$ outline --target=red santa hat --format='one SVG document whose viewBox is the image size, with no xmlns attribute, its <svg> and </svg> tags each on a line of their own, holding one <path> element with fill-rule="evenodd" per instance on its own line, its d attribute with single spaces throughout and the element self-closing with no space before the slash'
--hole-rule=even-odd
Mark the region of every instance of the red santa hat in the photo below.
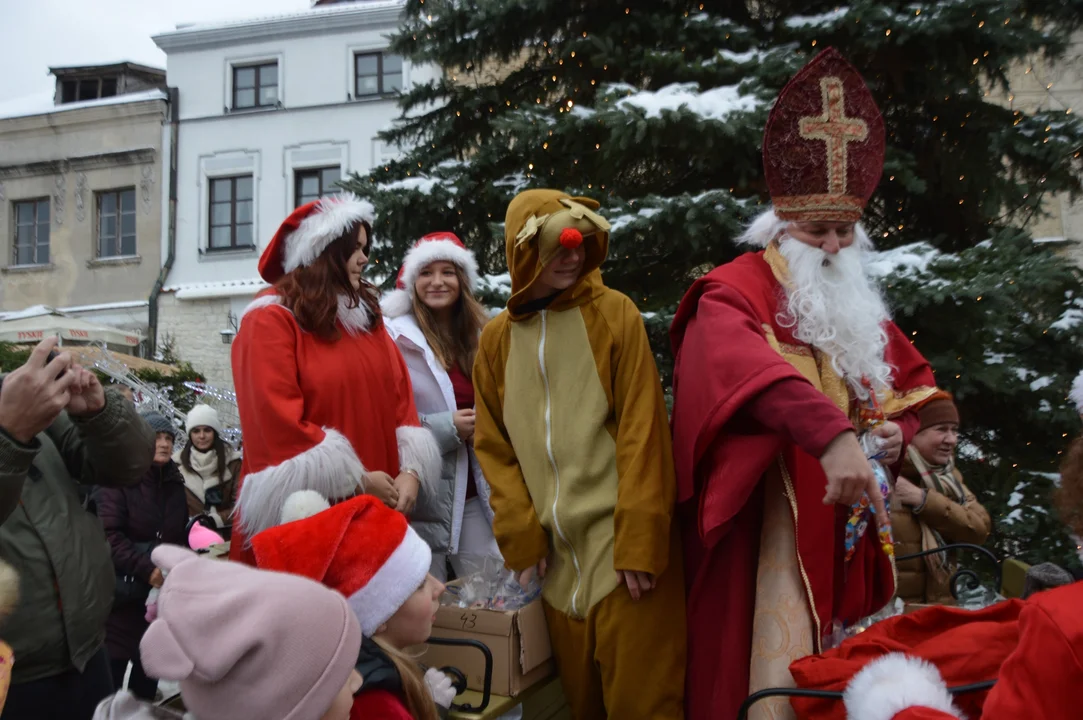
<svg viewBox="0 0 1083 720">
<path fill-rule="evenodd" d="M 860 219 L 867 202 L 879 183 L 884 163 L 885 135 L 883 119 L 870 92 L 859 73 L 832 47 L 819 54 L 784 87 L 768 119 L 763 140 L 763 159 L 767 184 L 777 218 L 788 221 L 828 221 L 855 222 Z"/>
<path fill-rule="evenodd" d="M 260 258 L 258 269 L 261 277 L 268 283 L 273 284 L 284 275 L 298 268 L 311 265 L 333 241 L 340 237 L 354 224 L 364 222 L 371 228 L 375 215 L 373 205 L 351 193 L 344 193 L 339 195 L 322 198 L 298 207 L 284 220 Z"/>
<path fill-rule="evenodd" d="M 1083 614 L 1079 611 L 1083 598 L 1083 583 L 1076 583 L 1038 593 L 1027 600 L 1019 614 L 1018 644 L 999 666 L 995 684 L 978 709 L 963 713 L 957 707 L 979 693 L 959 693 L 953 702 L 940 671 L 950 664 L 975 666 L 988 663 L 980 647 L 964 646 L 937 667 L 909 655 L 891 653 L 867 665 L 852 678 L 843 695 L 848 720 L 1015 720 L 1022 718 L 1046 720 L 1074 720 L 1082 715 L 1074 699 L 1083 680 Z M 985 670 L 976 673 L 975 679 L 992 679 Z"/>
<path fill-rule="evenodd" d="M 965 720 L 960 711 L 956 708 L 940 674 L 935 666 L 923 660 L 900 653 L 890 653 L 868 664 L 852 679 L 844 694 L 844 699 L 848 720 Z"/>
<path fill-rule="evenodd" d="M 257 568 L 301 575 L 318 581 L 344 595 L 361 624 L 363 635 L 372 636 L 424 582 L 431 564 L 431 549 L 409 525 L 404 515 L 387 507 L 374 496 L 362 495 L 329 507 L 324 498 L 314 491 L 302 491 L 291 496 L 284 507 L 281 525 L 260 532 L 251 540 Z"/>
<path fill-rule="evenodd" d="M 394 318 L 409 313 L 412 306 L 412 289 L 422 270 L 434 262 L 443 261 L 453 263 L 465 274 L 468 284 L 468 289 L 473 293 L 477 288 L 479 273 L 476 257 L 462 242 L 456 235 L 450 232 L 436 232 L 424 236 L 407 252 L 397 277 L 396 288 L 381 301 L 381 308 L 386 316 Z"/>
</svg>

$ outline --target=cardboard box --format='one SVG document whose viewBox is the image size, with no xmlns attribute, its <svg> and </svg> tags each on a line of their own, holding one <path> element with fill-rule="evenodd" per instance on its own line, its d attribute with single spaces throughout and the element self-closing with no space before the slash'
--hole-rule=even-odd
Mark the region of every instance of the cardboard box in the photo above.
<svg viewBox="0 0 1083 720">
<path fill-rule="evenodd" d="M 514 696 L 553 674 L 555 667 L 541 600 L 537 599 L 519 610 L 503 611 L 440 606 L 432 631 L 433 637 L 476 640 L 486 645 L 493 656 L 491 692 L 497 695 Z M 466 647 L 426 645 L 418 647 L 421 663 L 434 667 L 454 666 L 467 676 L 468 688 L 480 692 L 484 689 L 484 656 L 477 649 Z"/>
</svg>

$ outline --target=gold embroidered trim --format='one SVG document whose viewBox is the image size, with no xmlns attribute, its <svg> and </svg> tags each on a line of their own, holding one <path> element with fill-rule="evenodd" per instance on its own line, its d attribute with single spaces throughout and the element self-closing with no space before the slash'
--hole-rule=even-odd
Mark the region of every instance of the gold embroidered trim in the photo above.
<svg viewBox="0 0 1083 720">
<path fill-rule="evenodd" d="M 937 387 L 919 386 L 903 392 L 892 390 L 889 396 L 881 400 L 887 418 L 895 417 L 927 399 L 937 392 Z"/>
<path fill-rule="evenodd" d="M 810 608 L 816 628 L 816 634 L 814 640 L 814 646 L 817 654 L 822 652 L 822 626 L 816 608 L 815 600 L 809 579 L 802 560 L 800 550 L 798 510 L 796 496 L 792 481 L 783 457 L 779 455 L 778 464 L 785 487 L 788 501 L 793 515 L 794 525 L 795 553 L 802 578 L 808 598 Z"/>
<path fill-rule="evenodd" d="M 763 259 L 769 266 L 776 281 L 786 289 L 792 289 L 792 284 L 790 278 L 787 261 L 781 254 L 777 240 L 769 243 L 764 252 Z"/>
<path fill-rule="evenodd" d="M 842 79 L 836 76 L 825 76 L 820 81 L 823 109 L 819 116 L 802 117 L 799 121 L 799 133 L 802 138 L 810 140 L 822 140 L 826 143 L 828 195 L 841 195 L 847 192 L 848 143 L 865 141 L 868 136 L 868 127 L 866 122 L 859 118 L 852 118 L 845 115 L 845 93 Z"/>
<path fill-rule="evenodd" d="M 788 343 L 779 343 L 780 351 L 783 354 L 788 354 L 806 357 L 814 357 L 813 350 L 807 346 L 790 344 Z"/>
<path fill-rule="evenodd" d="M 777 216 L 782 220 L 857 222 L 861 217 L 865 204 L 863 199 L 848 195 L 838 194 L 814 194 L 799 196 L 786 196 L 771 198 Z"/>
</svg>

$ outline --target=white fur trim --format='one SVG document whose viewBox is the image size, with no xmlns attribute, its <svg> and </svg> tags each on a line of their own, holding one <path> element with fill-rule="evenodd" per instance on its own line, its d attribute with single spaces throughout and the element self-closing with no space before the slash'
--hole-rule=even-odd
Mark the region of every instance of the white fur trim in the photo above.
<svg viewBox="0 0 1083 720">
<path fill-rule="evenodd" d="M 375 214 L 373 205 L 351 193 L 342 194 L 322 199 L 313 213 L 300 222 L 297 229 L 285 238 L 285 249 L 283 263 L 284 272 L 288 273 L 300 267 L 311 265 L 327 247 L 332 242 L 343 234 L 352 225 L 361 221 L 367 221 L 371 227 Z"/>
<path fill-rule="evenodd" d="M 396 431 L 401 470 L 411 469 L 418 473 L 422 492 L 432 492 L 441 478 L 442 460 L 437 443 L 431 432 L 426 428 L 414 426 L 399 426 Z"/>
<path fill-rule="evenodd" d="M 197 404 L 187 413 L 185 427 L 186 433 L 191 433 L 194 428 L 201 427 L 209 427 L 215 431 L 221 439 L 222 435 L 222 428 L 217 411 L 213 408 L 207 405 L 201 404 Z"/>
<path fill-rule="evenodd" d="M 394 289 L 385 295 L 381 301 L 381 309 L 385 317 L 390 318 L 397 318 L 409 314 L 412 310 L 412 293 L 406 290 L 400 289 Z"/>
<path fill-rule="evenodd" d="M 245 476 L 237 505 L 240 525 L 249 540 L 260 531 L 279 524 L 287 499 L 295 492 L 302 490 L 314 490 L 326 498 L 337 499 L 352 496 L 359 487 L 363 488 L 362 478 L 365 470 L 348 439 L 334 428 L 324 428 L 325 436 L 319 444 L 279 464 Z"/>
<path fill-rule="evenodd" d="M 311 517 L 330 508 L 330 504 L 324 496 L 313 490 L 302 490 L 291 494 L 286 500 L 282 509 L 281 522 L 283 524 Z"/>
<path fill-rule="evenodd" d="M 1078 413 L 1083 415 L 1083 372 L 1080 372 L 1073 380 L 1070 391 L 1069 398 L 1076 407 Z"/>
<path fill-rule="evenodd" d="M 363 635 L 372 636 L 384 622 L 391 618 L 424 581 L 431 565 L 431 549 L 411 527 L 407 526 L 405 535 L 399 545 L 365 585 L 346 599 L 360 622 Z"/>
<path fill-rule="evenodd" d="M 964 720 L 961 713 L 954 705 L 951 697 L 936 667 L 926 661 L 899 653 L 891 653 L 868 664 L 851 680 L 844 693 L 844 700 L 848 720 L 891 720 L 897 714 L 910 707 L 924 707 L 940 711 L 954 717 Z"/>
<path fill-rule="evenodd" d="M 255 298 L 252 302 L 248 304 L 242 312 L 238 321 L 239 326 L 248 314 L 262 308 L 274 305 L 280 305 L 280 300 L 277 295 L 269 294 Z"/>
<path fill-rule="evenodd" d="M 461 268 L 466 275 L 472 293 L 477 287 L 479 279 L 477 262 L 473 253 L 449 240 L 421 241 L 406 253 L 402 264 L 403 272 L 402 279 L 405 290 L 411 291 L 422 269 L 433 262 L 442 261 L 450 262 Z"/>
<path fill-rule="evenodd" d="M 347 307 L 347 300 L 343 297 L 339 297 L 337 317 L 349 334 L 355 335 L 370 330 L 372 323 L 372 316 L 366 304 L 362 302 L 358 307 L 354 308 Z M 268 306 L 281 306 L 280 299 L 277 295 L 265 295 L 257 298 L 246 307 L 240 317 L 239 323 L 243 323 L 244 318 L 252 312 Z"/>
<path fill-rule="evenodd" d="M 349 307 L 347 298 L 341 295 L 338 303 L 337 318 L 349 334 L 356 335 L 366 332 L 370 329 L 372 322 L 372 317 L 368 307 L 362 300 L 357 307 Z"/>
</svg>

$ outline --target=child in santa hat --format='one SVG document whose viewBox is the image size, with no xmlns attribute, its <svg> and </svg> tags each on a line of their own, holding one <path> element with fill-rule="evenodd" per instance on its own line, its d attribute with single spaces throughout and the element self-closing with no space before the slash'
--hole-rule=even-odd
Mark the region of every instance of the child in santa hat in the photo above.
<svg viewBox="0 0 1083 720">
<path fill-rule="evenodd" d="M 232 349 L 232 366 L 242 433 L 246 441 L 230 558 L 253 563 L 248 538 L 277 523 L 286 498 L 295 491 L 309 489 L 335 501 L 367 491 L 404 514 L 412 511 L 419 494 L 439 481 L 441 458 L 431 433 L 420 426 L 406 365 L 390 337 L 383 329 L 376 289 L 362 277 L 372 245 L 373 205 L 349 194 L 314 201 L 298 208 L 284 221 L 259 260 L 260 275 L 273 286 L 259 295 L 243 314 Z"/>
<path fill-rule="evenodd" d="M 261 569 L 304 575 L 342 593 L 359 620 L 365 640 L 357 663 L 366 684 L 354 700 L 351 718 L 385 718 L 389 720 L 437 720 L 437 704 L 448 709 L 455 693 L 447 676 L 432 668 L 423 675 L 416 662 L 402 651 L 428 640 L 444 585 L 430 574 L 431 550 L 401 515 L 370 496 L 362 496 L 331 506 L 314 491 L 298 492 L 286 501 L 281 524 L 251 538 L 256 564 Z"/>
<path fill-rule="evenodd" d="M 204 559 L 178 546 L 163 545 L 156 548 L 151 559 L 165 573 L 157 618 L 150 626 L 140 644 L 142 663 L 151 676 L 179 682 L 186 710 L 196 720 L 255 718 L 262 720 L 348 720 L 352 698 L 364 682 L 355 667 L 361 642 L 361 627 L 343 596 L 315 582 L 292 575 L 259 571 L 233 563 Z M 95 715 L 95 720 L 160 717 L 152 707 L 138 702 L 125 691 L 103 701 Z M 244 622 L 214 621 L 243 614 Z"/>
<path fill-rule="evenodd" d="M 493 512 L 490 505 L 490 492 L 473 449 L 475 393 L 471 375 L 481 331 L 489 316 L 474 295 L 479 276 L 475 256 L 451 232 L 438 232 L 424 236 L 405 256 L 395 288 L 382 302 L 387 329 L 402 353 L 410 373 L 416 403 L 422 423 L 433 432 L 443 456 L 443 475 L 434 492 L 419 500 L 410 523 L 433 550 L 432 575 L 446 581 L 448 561 L 459 578 L 470 572 L 465 557 L 501 557 L 492 529 Z"/>
</svg>

